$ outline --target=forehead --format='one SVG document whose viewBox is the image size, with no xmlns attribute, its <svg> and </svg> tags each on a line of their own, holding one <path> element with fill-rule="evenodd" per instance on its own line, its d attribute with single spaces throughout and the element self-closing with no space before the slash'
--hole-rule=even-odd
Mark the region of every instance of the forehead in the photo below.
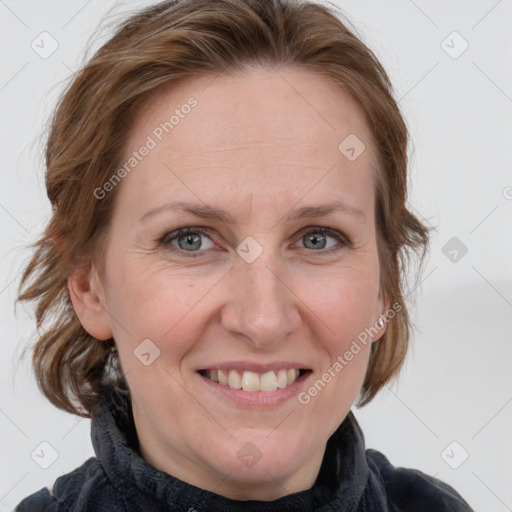
<svg viewBox="0 0 512 512">
<path fill-rule="evenodd" d="M 223 197 L 230 198 L 230 193 L 249 192 L 251 196 L 263 195 L 278 201 L 284 190 L 292 197 L 300 198 L 308 187 L 310 199 L 314 201 L 316 195 L 324 199 L 326 190 L 334 190 L 341 185 L 348 191 L 361 194 L 373 180 L 376 164 L 372 138 L 360 108 L 340 86 L 312 71 L 299 68 L 281 69 L 255 69 L 231 75 L 207 75 L 184 81 L 155 93 L 139 111 L 131 127 L 124 156 L 125 160 L 145 145 L 152 147 L 140 161 L 125 181 L 132 182 L 131 188 L 136 188 L 138 201 L 153 203 L 170 196 L 206 201 L 214 193 L 223 192 Z M 343 153 L 348 145 L 363 152 L 353 161 Z"/>
<path fill-rule="evenodd" d="M 165 86 L 151 96 L 139 110 L 131 127 L 128 145 L 135 146 L 143 141 L 142 137 L 170 121 L 171 127 L 163 128 L 163 138 L 171 134 L 176 143 L 173 148 L 174 152 L 200 146 L 209 149 L 220 144 L 229 148 L 227 141 L 231 140 L 233 149 L 240 140 L 255 144 L 266 139 L 277 140 L 294 145 L 299 141 L 304 141 L 316 135 L 328 136 L 326 143 L 335 142 L 349 129 L 368 141 L 372 138 L 361 109 L 347 92 L 330 78 L 305 68 L 296 66 L 280 69 L 250 68 L 228 74 L 208 74 L 198 77 L 181 80 L 176 84 Z M 192 118 L 204 124 L 193 139 L 179 136 L 188 133 L 183 127 L 187 118 Z M 286 132 L 279 131 L 286 124 Z M 190 103 L 195 103 L 195 107 L 189 108 Z M 220 126 L 222 130 L 214 130 Z"/>
</svg>

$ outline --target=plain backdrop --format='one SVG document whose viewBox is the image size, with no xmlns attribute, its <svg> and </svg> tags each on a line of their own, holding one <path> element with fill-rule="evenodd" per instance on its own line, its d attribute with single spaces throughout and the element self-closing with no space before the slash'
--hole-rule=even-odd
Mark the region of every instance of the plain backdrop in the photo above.
<svg viewBox="0 0 512 512">
<path fill-rule="evenodd" d="M 394 465 L 420 469 L 452 485 L 478 511 L 503 512 L 512 510 L 512 371 L 512 121 L 512 2 L 508 0 L 453 1 L 439 0 L 336 1 L 388 71 L 411 134 L 409 207 L 436 227 L 419 288 L 409 297 L 414 324 L 413 345 L 399 383 L 383 390 L 369 406 L 354 410 L 365 435 L 367 446 L 382 451 Z M 0 313 L 1 317 L 0 374 L 0 511 L 10 511 L 23 497 L 53 483 L 58 476 L 73 470 L 93 454 L 89 421 L 55 410 L 37 389 L 28 358 L 18 365 L 20 347 L 35 340 L 35 323 L 31 308 L 14 304 L 20 272 L 31 253 L 26 247 L 40 232 L 51 211 L 44 186 L 40 133 L 63 85 L 81 63 L 88 41 L 107 11 L 119 13 L 152 3 L 147 1 L 58 0 L 0 0 L 0 120 L 1 177 L 0 198 Z M 49 442 L 58 458 L 45 470 L 33 454 L 48 446 Z M 58 45 L 51 55 L 42 55 L 41 37 L 48 52 Z M 104 40 L 105 35 L 93 44 L 94 49 Z"/>
</svg>

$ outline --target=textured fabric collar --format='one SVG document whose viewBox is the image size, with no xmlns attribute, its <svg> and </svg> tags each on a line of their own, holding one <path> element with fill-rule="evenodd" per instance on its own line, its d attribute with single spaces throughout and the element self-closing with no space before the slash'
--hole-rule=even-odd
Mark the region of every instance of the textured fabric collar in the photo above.
<svg viewBox="0 0 512 512">
<path fill-rule="evenodd" d="M 346 512 L 367 509 L 364 505 L 372 481 L 366 457 L 363 434 L 351 410 L 333 435 L 329 438 L 321 467 L 316 482 L 310 489 L 288 495 L 274 501 L 236 501 L 194 486 L 156 469 L 141 457 L 129 398 L 114 392 L 105 396 L 96 404 L 91 419 L 91 437 L 96 456 L 111 484 L 115 489 L 128 510 L 134 510 L 134 506 L 143 510 L 162 510 L 167 509 L 180 512 L 221 510 L 225 512 L 240 512 L 329 511 Z M 387 510 L 385 505 L 381 508 L 372 508 L 372 510 Z"/>
</svg>

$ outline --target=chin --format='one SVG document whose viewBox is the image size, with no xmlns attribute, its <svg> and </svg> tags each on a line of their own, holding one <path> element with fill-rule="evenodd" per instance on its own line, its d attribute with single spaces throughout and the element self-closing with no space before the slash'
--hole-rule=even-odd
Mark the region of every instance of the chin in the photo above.
<svg viewBox="0 0 512 512">
<path fill-rule="evenodd" d="M 312 440 L 308 440 L 306 444 L 297 437 L 292 438 L 287 431 L 279 432 L 270 428 L 256 430 L 251 429 L 248 433 L 237 433 L 225 443 L 216 444 L 218 448 L 212 455 L 210 462 L 217 472 L 230 481 L 248 485 L 268 485 L 272 481 L 273 483 L 286 481 L 289 477 L 305 466 L 306 461 L 311 459 L 315 451 L 314 447 L 305 445 Z"/>
</svg>

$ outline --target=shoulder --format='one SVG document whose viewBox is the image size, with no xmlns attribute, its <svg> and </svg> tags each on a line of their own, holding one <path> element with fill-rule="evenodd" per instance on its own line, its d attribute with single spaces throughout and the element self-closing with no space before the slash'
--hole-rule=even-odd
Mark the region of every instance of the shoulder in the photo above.
<svg viewBox="0 0 512 512">
<path fill-rule="evenodd" d="M 98 489 L 98 483 L 100 488 L 105 479 L 102 469 L 95 457 L 91 457 L 80 466 L 71 472 L 60 477 L 54 482 L 53 489 L 43 488 L 23 499 L 15 508 L 15 512 L 56 512 L 74 510 L 79 511 L 85 511 L 89 509 L 84 505 L 80 507 L 80 502 L 86 503 Z"/>
<path fill-rule="evenodd" d="M 449 485 L 437 479 L 418 470 L 393 466 L 384 454 L 374 449 L 367 449 L 366 453 L 370 471 L 378 478 L 385 489 L 390 510 L 396 511 L 413 510 L 417 512 L 430 512 L 434 510 L 438 512 L 474 512 L 468 503 Z"/>
</svg>

